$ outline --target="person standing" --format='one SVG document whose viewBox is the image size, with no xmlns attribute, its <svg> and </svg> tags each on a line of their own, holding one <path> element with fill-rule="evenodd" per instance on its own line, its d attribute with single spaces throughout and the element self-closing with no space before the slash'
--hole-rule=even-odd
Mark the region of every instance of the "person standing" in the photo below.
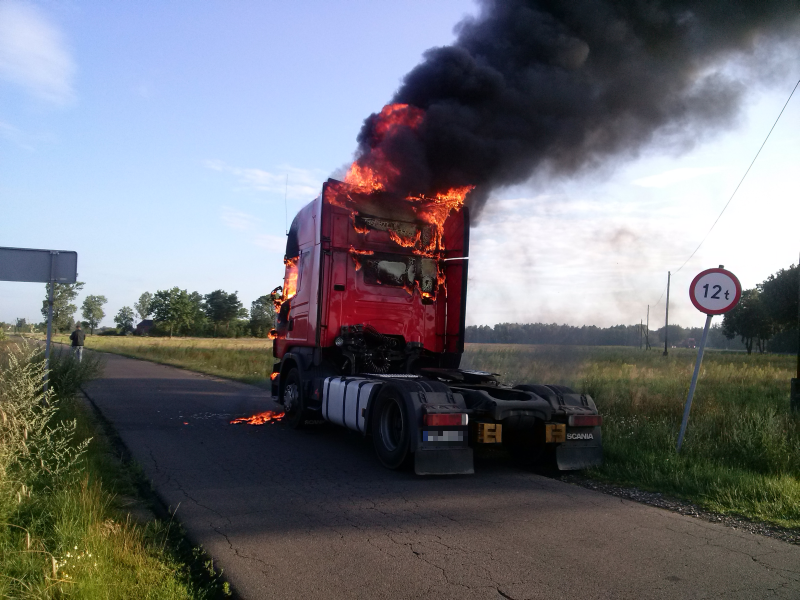
<svg viewBox="0 0 800 600">
<path fill-rule="evenodd" d="M 79 363 L 82 359 L 82 353 L 84 345 L 85 333 L 82 331 L 80 321 L 75 324 L 76 329 L 70 335 L 73 356 Z"/>
</svg>

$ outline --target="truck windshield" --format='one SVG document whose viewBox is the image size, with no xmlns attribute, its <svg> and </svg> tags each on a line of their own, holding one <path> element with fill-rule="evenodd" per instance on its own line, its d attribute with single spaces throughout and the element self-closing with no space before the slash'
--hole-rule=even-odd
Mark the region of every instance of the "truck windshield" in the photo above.
<svg viewBox="0 0 800 600">
<path fill-rule="evenodd" d="M 434 260 L 417 256 L 399 255 L 380 253 L 369 255 L 363 255 L 353 256 L 358 271 L 363 268 L 364 276 L 364 282 L 369 285 L 386 285 L 396 287 L 410 288 L 418 285 L 421 291 L 431 295 L 435 292 L 437 280 L 436 264 Z"/>
</svg>

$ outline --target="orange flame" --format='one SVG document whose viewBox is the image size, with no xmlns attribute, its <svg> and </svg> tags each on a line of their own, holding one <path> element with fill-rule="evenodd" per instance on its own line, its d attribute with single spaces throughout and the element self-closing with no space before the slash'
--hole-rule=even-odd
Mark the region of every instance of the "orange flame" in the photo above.
<svg viewBox="0 0 800 600">
<path fill-rule="evenodd" d="M 295 257 L 291 258 L 285 258 L 284 262 L 286 266 L 282 296 L 276 307 L 278 311 L 281 304 L 292 298 L 296 294 L 297 288 L 298 274 L 299 276 L 298 267 L 299 257 Z"/>
<path fill-rule="evenodd" d="M 270 375 L 270 379 L 274 381 L 279 375 L 279 373 L 278 372 L 274 372 Z"/>
<path fill-rule="evenodd" d="M 352 164 L 345 177 L 345 182 L 366 193 L 385 190 L 391 187 L 392 182 L 400 173 L 399 169 L 388 160 L 379 145 L 386 137 L 395 136 L 400 128 L 417 129 L 424 119 L 424 110 L 405 104 L 391 104 L 384 106 L 378 117 L 373 131 L 374 135 L 372 142 L 373 147 L 369 154 L 369 165 L 357 160 Z"/>
<path fill-rule="evenodd" d="M 267 423 L 280 421 L 285 416 L 285 412 L 268 411 L 255 414 L 249 417 L 238 418 L 230 421 L 230 424 L 240 424 L 263 425 Z"/>
</svg>

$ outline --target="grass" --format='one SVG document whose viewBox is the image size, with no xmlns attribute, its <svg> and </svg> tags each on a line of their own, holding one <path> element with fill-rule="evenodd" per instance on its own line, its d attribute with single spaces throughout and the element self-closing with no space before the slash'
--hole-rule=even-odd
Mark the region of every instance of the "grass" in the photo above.
<svg viewBox="0 0 800 600">
<path fill-rule="evenodd" d="M 121 505 L 123 496 L 135 497 L 142 481 L 136 471 L 122 464 L 90 410 L 73 395 L 79 385 L 98 373 L 100 363 L 87 354 L 79 366 L 64 353 L 54 352 L 51 361 L 51 393 L 41 395 L 41 352 L 7 343 L 0 343 L 0 498 L 0 598 L 156 598 L 171 599 L 223 597 L 228 588 L 208 566 L 204 568 L 202 555 L 188 547 L 177 526 L 151 518 L 143 523 L 133 522 Z"/>
<path fill-rule="evenodd" d="M 85 343 L 87 348 L 184 368 L 221 377 L 233 379 L 257 385 L 266 385 L 272 372 L 273 359 L 272 354 L 272 340 L 259 338 L 175 338 L 120 336 L 87 336 Z M 68 336 L 60 335 L 53 338 L 56 342 L 69 343 Z"/>
<path fill-rule="evenodd" d="M 500 373 L 507 383 L 533 382 L 568 385 L 593 397 L 604 417 L 603 433 L 605 465 L 588 473 L 593 477 L 682 497 L 714 511 L 739 515 L 796 529 L 800 528 L 800 416 L 789 413 L 789 385 L 796 365 L 794 357 L 706 351 L 682 451 L 676 455 L 675 446 L 697 352 L 675 349 L 666 358 L 657 349 L 646 352 L 631 348 L 605 348 L 471 344 L 467 348 L 463 365 Z"/>
</svg>

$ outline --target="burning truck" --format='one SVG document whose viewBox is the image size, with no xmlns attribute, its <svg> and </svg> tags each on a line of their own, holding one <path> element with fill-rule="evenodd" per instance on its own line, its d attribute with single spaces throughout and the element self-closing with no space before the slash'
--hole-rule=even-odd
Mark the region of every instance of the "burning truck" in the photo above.
<svg viewBox="0 0 800 600">
<path fill-rule="evenodd" d="M 579 469 L 602 463 L 601 418 L 591 397 L 563 386 L 535 384 L 502 385 L 492 373 L 459 369 L 464 346 L 469 250 L 469 210 L 464 201 L 473 187 L 452 188 L 439 193 L 398 196 L 385 179 L 392 176 L 391 165 L 366 165 L 355 162 L 344 181 L 327 180 L 319 196 L 299 211 L 291 224 L 286 245 L 284 284 L 274 292 L 276 315 L 272 393 L 283 406 L 288 424 L 298 429 L 311 419 L 328 421 L 371 437 L 379 461 L 393 470 L 412 463 L 417 474 L 472 474 L 474 444 L 501 444 L 522 458 L 552 457 L 560 469 Z M 386 107 L 385 134 L 398 126 L 414 126 L 403 107 Z"/>
</svg>

